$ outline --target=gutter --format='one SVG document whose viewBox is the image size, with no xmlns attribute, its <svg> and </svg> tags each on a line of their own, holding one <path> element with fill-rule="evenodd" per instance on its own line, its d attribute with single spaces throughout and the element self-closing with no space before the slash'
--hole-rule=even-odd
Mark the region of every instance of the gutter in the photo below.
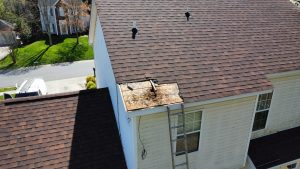
<svg viewBox="0 0 300 169">
<path fill-rule="evenodd" d="M 188 103 L 184 103 L 185 108 L 188 108 L 200 106 L 209 104 L 221 102 L 238 99 L 248 97 L 256 96 L 260 94 L 265 93 L 271 92 L 274 90 L 270 89 L 269 90 L 259 91 L 260 92 L 255 92 L 244 94 L 226 97 L 208 100 L 198 102 Z M 127 114 L 129 118 L 135 117 L 138 116 L 148 115 L 162 112 L 166 112 L 167 108 L 167 106 L 172 110 L 176 110 L 182 108 L 180 107 L 182 103 L 176 103 L 178 104 L 173 104 L 160 106 L 156 107 L 151 107 L 146 109 L 142 109 L 133 111 L 127 111 Z"/>
</svg>

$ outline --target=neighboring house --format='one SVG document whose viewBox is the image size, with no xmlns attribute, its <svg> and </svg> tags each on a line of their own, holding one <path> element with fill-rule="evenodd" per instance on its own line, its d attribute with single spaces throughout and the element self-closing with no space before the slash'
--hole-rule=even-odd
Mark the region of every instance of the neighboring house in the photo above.
<svg viewBox="0 0 300 169">
<path fill-rule="evenodd" d="M 72 17 L 69 13 L 68 15 L 69 9 L 63 4 L 62 0 L 49 0 L 48 14 L 50 25 L 51 32 L 52 34 L 63 35 L 75 34 L 76 32 L 76 26 L 68 21 Z M 80 19 L 78 24 L 79 28 L 78 32 L 83 32 L 88 30 L 90 17 L 89 15 L 85 16 L 80 16 Z M 44 31 L 46 31 L 44 20 L 42 16 L 42 14 L 40 14 L 42 29 Z M 77 0 L 80 1 L 81 3 L 81 0 Z"/>
<path fill-rule="evenodd" d="M 20 98 L 2 101 L 0 103 L 0 169 L 27 168 L 46 168 L 52 169 L 56 168 L 81 169 L 127 169 L 119 135 L 108 90 L 106 89 L 93 90 L 51 95 Z"/>
<path fill-rule="evenodd" d="M 0 19 L 0 47 L 7 46 L 9 46 L 15 43 L 16 43 L 16 35 L 14 31 L 14 27 L 9 23 L 5 21 Z"/>
<path fill-rule="evenodd" d="M 98 87 L 108 87 L 120 132 L 127 165 L 129 169 L 174 169 L 173 164 L 183 163 L 182 168 L 187 168 L 185 162 L 189 165 L 189 169 L 235 169 L 246 168 L 299 169 L 300 165 L 299 136 L 300 116 L 300 16 L 299 9 L 287 0 L 255 0 L 249 1 L 233 0 L 219 1 L 201 0 L 193 1 L 171 0 L 154 0 L 150 1 L 140 0 L 116 0 L 112 1 L 102 0 L 94 0 L 92 7 L 90 34 L 90 41 L 94 48 L 95 62 Z M 172 113 L 179 113 L 169 119 L 168 110 Z M 181 115 L 183 104 L 185 116 Z M 184 154 L 188 151 L 188 161 Z M 184 147 L 187 140 L 187 149 Z"/>
</svg>

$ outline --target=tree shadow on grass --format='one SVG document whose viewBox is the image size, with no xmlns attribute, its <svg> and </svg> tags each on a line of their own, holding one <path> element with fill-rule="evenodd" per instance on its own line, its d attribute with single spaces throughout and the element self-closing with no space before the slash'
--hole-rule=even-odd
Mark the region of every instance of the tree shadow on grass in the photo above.
<svg viewBox="0 0 300 169">
<path fill-rule="evenodd" d="M 63 43 L 66 38 L 68 38 L 68 36 L 64 36 L 60 35 L 61 36 L 55 35 L 51 35 L 52 39 L 52 45 L 57 45 L 55 44 Z M 48 45 L 50 45 L 48 36 L 46 36 L 45 40 L 45 44 Z"/>
<path fill-rule="evenodd" d="M 57 60 L 55 60 L 55 63 L 67 62 L 71 62 L 81 60 L 85 57 L 85 53 L 88 49 L 88 47 L 80 43 L 66 43 L 68 44 L 64 44 L 62 48 L 59 49 L 56 53 L 58 57 L 57 56 Z"/>
<path fill-rule="evenodd" d="M 1 73 L 7 73 L 11 71 L 13 71 L 17 74 L 27 72 L 31 70 L 37 69 L 40 64 L 40 62 L 39 62 L 42 58 L 43 55 L 47 52 L 50 47 L 48 45 L 48 47 L 42 50 L 38 53 L 35 55 L 31 57 L 26 60 L 20 61 L 24 64 L 21 64 L 17 65 L 13 63 L 11 63 L 5 67 L 3 69 L 2 67 Z M 16 66 L 20 67 L 24 67 L 22 69 L 18 69 L 18 71 L 15 70 Z M 17 59 L 17 63 L 18 64 L 18 60 Z M 9 55 L 8 57 L 10 57 Z"/>
<path fill-rule="evenodd" d="M 15 63 L 11 63 L 9 64 L 1 69 L 3 69 L 2 73 L 3 72 L 4 72 L 9 69 L 12 69 L 14 67 Z M 9 57 L 9 56 L 8 55 L 8 57 Z"/>
<path fill-rule="evenodd" d="M 48 47 L 41 51 L 39 51 L 41 52 L 35 55 L 36 56 L 31 57 L 27 60 L 25 65 L 24 66 L 24 67 L 35 66 L 40 65 L 40 62 L 39 62 L 42 58 L 43 55 L 47 52 L 50 47 L 49 45 Z"/>
</svg>

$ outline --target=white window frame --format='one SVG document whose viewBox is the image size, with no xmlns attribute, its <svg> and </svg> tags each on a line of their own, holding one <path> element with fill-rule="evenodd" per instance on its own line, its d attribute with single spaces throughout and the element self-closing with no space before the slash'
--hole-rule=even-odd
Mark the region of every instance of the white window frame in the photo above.
<svg viewBox="0 0 300 169">
<path fill-rule="evenodd" d="M 263 130 L 267 128 L 269 116 L 270 114 L 270 109 L 272 104 L 272 100 L 274 96 L 274 91 L 266 91 L 268 92 L 261 93 L 257 95 L 257 97 L 254 111 L 253 123 L 251 131 L 253 132 L 257 132 Z M 264 111 L 268 111 L 268 112 L 264 128 L 259 129 L 255 130 L 253 130 L 253 129 L 255 122 L 255 118 L 257 113 L 264 112 Z M 264 109 L 260 110 L 257 110 L 258 104 L 259 106 L 258 102 L 259 104 L 259 98 L 261 95 L 270 94 L 268 93 L 272 93 L 272 96 L 270 102 L 269 108 Z"/>
<path fill-rule="evenodd" d="M 189 111 L 185 112 L 185 120 L 188 113 L 189 114 L 199 112 L 201 112 L 200 117 L 200 122 L 199 120 L 200 125 L 200 129 L 196 130 L 194 130 L 194 123 L 193 125 L 193 131 L 187 132 L 186 133 L 186 137 L 190 134 L 199 133 L 198 146 L 197 150 L 189 152 L 187 153 L 191 153 L 199 151 L 200 144 L 201 132 L 202 124 L 203 110 L 191 110 L 193 111 Z M 179 136 L 184 136 L 183 132 L 182 134 L 178 134 L 178 130 L 177 128 L 175 132 L 176 134 L 176 138 L 181 137 Z M 175 145 L 175 153 L 177 153 L 177 142 L 176 140 L 174 147 Z M 190 123 L 193 123 L 198 122 L 195 120 L 195 116 L 194 114 L 193 122 Z M 181 117 L 177 117 L 177 125 L 179 125 L 179 118 Z M 183 154 L 179 154 L 176 156 L 185 155 Z M 185 124 L 185 129 L 186 127 L 186 122 Z"/>
</svg>

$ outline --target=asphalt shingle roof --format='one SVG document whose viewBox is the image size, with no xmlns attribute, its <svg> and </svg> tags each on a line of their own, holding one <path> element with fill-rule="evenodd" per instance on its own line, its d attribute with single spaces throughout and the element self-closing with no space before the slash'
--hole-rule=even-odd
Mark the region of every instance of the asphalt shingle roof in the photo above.
<svg viewBox="0 0 300 169">
<path fill-rule="evenodd" d="M 44 168 L 93 169 L 127 169 L 115 119 L 110 99 L 109 93 L 107 89 L 98 89 L 100 90 L 83 91 L 64 94 L 24 98 L 16 99 L 9 101 L 0 102 L 0 169 Z"/>
<path fill-rule="evenodd" d="M 104 34 L 105 40 L 117 83 L 123 83 L 135 81 L 142 81 L 149 77 L 153 79 L 157 79 L 159 83 L 178 83 L 181 94 L 185 102 L 193 102 L 271 89 L 272 85 L 264 76 L 268 74 L 300 69 L 300 10 L 288 0 L 223 0 L 219 1 L 205 0 L 96 0 L 98 14 Z M 135 40 L 131 39 L 133 21 L 136 21 L 139 32 Z M 190 22 L 186 21 L 185 14 L 187 7 L 191 14 Z"/>
<path fill-rule="evenodd" d="M 249 148 L 249 155 L 252 161 L 257 169 L 266 169 L 295 160 L 300 158 L 300 127 L 295 128 L 283 131 L 270 135 L 252 140 L 251 140 Z"/>
<path fill-rule="evenodd" d="M 9 23 L 5 21 L 0 19 L 0 32 L 3 31 L 13 31 L 14 27 Z"/>
</svg>

